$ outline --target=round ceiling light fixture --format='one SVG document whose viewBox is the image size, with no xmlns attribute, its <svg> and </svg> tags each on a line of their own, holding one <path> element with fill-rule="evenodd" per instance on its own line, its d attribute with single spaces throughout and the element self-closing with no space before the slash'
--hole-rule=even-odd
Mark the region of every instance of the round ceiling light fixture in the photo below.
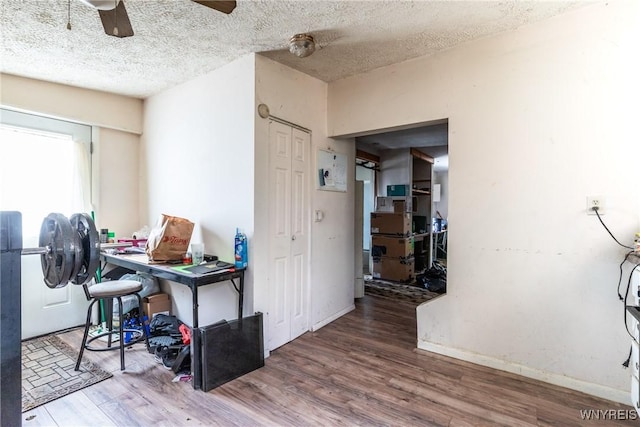
<svg viewBox="0 0 640 427">
<path fill-rule="evenodd" d="M 296 34 L 290 39 L 289 44 L 289 51 L 293 54 L 301 58 L 307 57 L 311 55 L 315 50 L 315 41 L 312 35 L 306 34 Z"/>
</svg>

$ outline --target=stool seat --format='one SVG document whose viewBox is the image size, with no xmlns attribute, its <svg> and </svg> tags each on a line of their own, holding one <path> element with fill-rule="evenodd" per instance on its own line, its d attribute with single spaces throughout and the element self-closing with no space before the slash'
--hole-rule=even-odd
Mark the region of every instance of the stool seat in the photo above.
<svg viewBox="0 0 640 427">
<path fill-rule="evenodd" d="M 91 298 L 102 298 L 124 296 L 139 292 L 144 288 L 141 282 L 134 280 L 115 280 L 113 281 L 101 282 L 88 287 L 88 291 Z"/>
</svg>

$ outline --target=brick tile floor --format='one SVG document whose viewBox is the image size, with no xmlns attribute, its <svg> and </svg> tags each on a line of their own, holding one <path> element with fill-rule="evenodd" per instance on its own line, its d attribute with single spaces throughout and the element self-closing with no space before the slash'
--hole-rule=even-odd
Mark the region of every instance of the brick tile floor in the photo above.
<svg viewBox="0 0 640 427">
<path fill-rule="evenodd" d="M 93 368 L 88 369 L 84 366 L 78 371 L 74 371 L 77 355 L 77 351 L 71 348 L 55 336 L 46 336 L 22 342 L 22 385 L 23 409 L 37 406 L 47 400 L 47 396 L 60 396 L 79 389 L 91 383 L 96 383 L 96 373 Z M 102 373 L 103 378 L 109 373 Z"/>
</svg>

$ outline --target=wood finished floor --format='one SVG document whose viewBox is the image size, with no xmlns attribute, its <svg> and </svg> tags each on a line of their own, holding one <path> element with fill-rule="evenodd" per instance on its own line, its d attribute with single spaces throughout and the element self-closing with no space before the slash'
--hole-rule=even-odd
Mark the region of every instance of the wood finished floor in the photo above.
<svg viewBox="0 0 640 427">
<path fill-rule="evenodd" d="M 379 297 L 366 296 L 356 303 L 356 310 L 313 333 L 308 333 L 273 352 L 264 367 L 208 392 L 194 391 L 189 383 L 172 383 L 173 373 L 154 362 L 153 358 L 140 343 L 126 352 L 127 370 L 120 372 L 118 352 L 90 353 L 86 356 L 114 374 L 112 378 L 22 414 L 23 426 L 293 426 L 488 426 L 492 425 L 529 426 L 638 425 L 638 420 L 588 422 L 581 419 L 580 410 L 618 410 L 627 415 L 632 408 L 559 387 L 415 349 L 416 336 L 415 307 Z M 80 331 L 76 330 L 60 335 L 65 341 L 77 348 L 81 339 Z"/>
</svg>

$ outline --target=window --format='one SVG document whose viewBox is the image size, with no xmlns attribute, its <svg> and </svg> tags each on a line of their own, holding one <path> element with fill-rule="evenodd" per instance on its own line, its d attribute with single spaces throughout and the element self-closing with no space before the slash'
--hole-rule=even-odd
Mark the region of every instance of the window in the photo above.
<svg viewBox="0 0 640 427">
<path fill-rule="evenodd" d="M 50 212 L 58 212 L 68 216 L 76 212 L 91 212 L 90 142 L 91 127 L 3 109 L 0 114 L 0 210 L 16 210 L 22 212 L 23 230 L 23 243 L 24 247 L 37 246 L 42 221 Z"/>
</svg>

